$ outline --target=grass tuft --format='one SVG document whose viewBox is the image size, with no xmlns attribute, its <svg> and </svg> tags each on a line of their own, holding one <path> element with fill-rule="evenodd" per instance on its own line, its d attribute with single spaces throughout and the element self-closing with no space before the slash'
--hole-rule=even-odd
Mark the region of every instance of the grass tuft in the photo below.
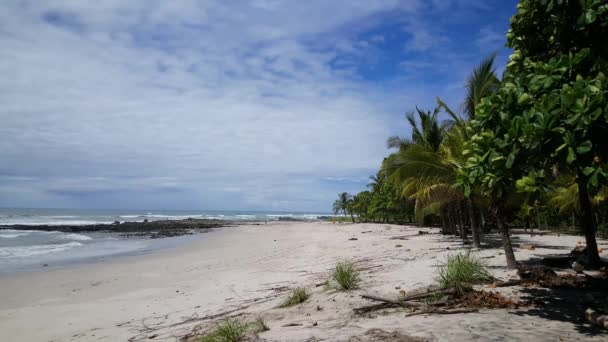
<svg viewBox="0 0 608 342">
<path fill-rule="evenodd" d="M 353 262 L 349 261 L 343 261 L 338 263 L 332 273 L 330 283 L 333 287 L 339 290 L 343 291 L 347 291 L 355 289 L 359 287 L 360 281 L 359 271 L 356 268 Z"/>
<path fill-rule="evenodd" d="M 310 295 L 306 289 L 302 287 L 298 287 L 294 289 L 293 289 L 289 297 L 278 307 L 283 308 L 294 306 L 302 303 L 306 301 L 310 296 Z"/>
<path fill-rule="evenodd" d="M 199 338 L 198 342 L 237 342 L 243 339 L 247 331 L 247 325 L 239 320 L 234 319 L 228 319 L 216 325 L 216 328 L 211 331 L 200 339 Z"/>
<path fill-rule="evenodd" d="M 262 316 L 258 316 L 252 323 L 254 330 L 257 333 L 268 331 L 270 330 L 270 328 L 265 320 Z"/>
<path fill-rule="evenodd" d="M 472 285 L 490 281 L 493 278 L 481 260 L 467 251 L 468 252 L 448 256 L 445 263 L 439 266 L 437 280 L 438 284 L 443 288 L 454 288 L 457 292 L 462 293 L 471 288 Z"/>
</svg>

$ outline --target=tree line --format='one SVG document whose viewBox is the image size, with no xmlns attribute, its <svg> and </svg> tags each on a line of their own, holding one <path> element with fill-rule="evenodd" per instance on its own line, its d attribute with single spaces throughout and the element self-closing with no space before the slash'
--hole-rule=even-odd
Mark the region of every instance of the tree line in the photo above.
<svg viewBox="0 0 608 342">
<path fill-rule="evenodd" d="M 371 177 L 369 189 L 353 196 L 342 192 L 334 204 L 334 211 L 350 215 L 353 221 L 412 222 L 441 225 L 443 233 L 459 235 L 465 241 L 471 236 L 474 247 L 481 247 L 484 234 L 495 228 L 501 233 L 508 267 L 517 267 L 510 236 L 510 229 L 517 226 L 526 229 L 555 228 L 585 234 L 588 266 L 598 266 L 600 261 L 596 240 L 597 234 L 608 235 L 608 78 L 608 43 L 608 0 L 520 0 L 507 33 L 507 46 L 514 50 L 501 77 L 495 70 L 495 55 L 486 58 L 472 71 L 465 84 L 466 95 L 459 107 L 452 107 L 439 98 L 433 110 L 417 109 L 405 116 L 412 133 L 406 137 L 389 137 L 387 144 L 391 152 L 384 160 L 376 175 Z M 449 118 L 441 121 L 440 113 Z"/>
</svg>

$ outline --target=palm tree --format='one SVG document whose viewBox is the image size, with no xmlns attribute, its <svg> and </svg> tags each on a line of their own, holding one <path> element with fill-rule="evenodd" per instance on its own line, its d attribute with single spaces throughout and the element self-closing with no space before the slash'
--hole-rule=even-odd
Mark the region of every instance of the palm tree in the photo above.
<svg viewBox="0 0 608 342">
<path fill-rule="evenodd" d="M 464 115 L 458 114 L 452 110 L 438 97 L 438 107 L 432 112 L 424 112 L 417 108 L 418 122 L 412 113 L 408 114 L 407 119 L 412 129 L 411 140 L 395 136 L 388 139 L 388 148 L 399 148 L 398 152 L 391 155 L 387 160 L 385 167 L 391 181 L 400 185 L 404 196 L 416 199 L 416 215 L 418 220 L 429 214 L 440 214 L 446 230 L 448 225 L 454 227 L 453 222 L 460 220 L 462 238 L 466 238 L 463 215 L 465 203 L 468 211 L 475 246 L 480 247 L 480 236 L 477 224 L 477 219 L 473 201 L 470 197 L 466 198 L 462 190 L 454 187 L 458 171 L 465 163 L 463 159 L 464 142 L 468 139 L 467 120 L 475 118 L 475 107 L 482 98 L 496 91 L 500 82 L 494 70 L 495 54 L 483 60 L 473 71 L 466 82 L 466 97 L 460 108 Z M 438 114 L 442 107 L 453 119 L 440 124 Z"/>
<path fill-rule="evenodd" d="M 370 182 L 367 185 L 368 188 L 371 189 L 372 192 L 376 192 L 380 189 L 382 182 L 382 176 L 380 171 L 378 171 L 375 176 L 373 175 L 369 177 Z"/>
<path fill-rule="evenodd" d="M 452 118 L 452 124 L 462 126 L 466 123 L 466 120 L 471 120 L 475 118 L 476 114 L 476 107 L 483 98 L 488 96 L 497 91 L 501 83 L 496 73 L 494 65 L 496 53 L 483 59 L 468 77 L 465 84 L 466 93 L 465 98 L 459 108 L 464 117 L 451 110 L 449 106 L 438 97 L 437 100 L 439 107 L 443 108 Z"/>
<path fill-rule="evenodd" d="M 349 212 L 350 208 L 351 195 L 345 192 L 343 192 L 338 194 L 338 199 L 334 202 L 333 206 L 334 214 L 339 214 L 337 213 L 342 212 L 346 217 L 348 210 Z"/>
<path fill-rule="evenodd" d="M 447 230 L 448 223 L 445 219 L 444 209 L 449 209 L 452 214 L 457 213 L 462 214 L 461 202 L 464 198 L 462 191 L 452 186 L 455 182 L 458 170 L 464 162 L 462 158 L 462 148 L 464 141 L 458 130 L 451 130 L 443 134 L 444 138 L 436 151 L 430 147 L 422 145 L 410 145 L 407 149 L 403 149 L 389 156 L 384 165 L 386 172 L 389 176 L 389 180 L 400 185 L 402 197 L 416 199 L 415 212 L 417 221 L 422 221 L 428 214 L 438 214 L 444 219 L 444 230 Z M 461 235 L 465 237 L 463 223 L 461 218 Z"/>
<path fill-rule="evenodd" d="M 410 112 L 406 114 L 406 119 L 411 127 L 412 128 L 411 139 L 404 138 L 397 136 L 388 137 L 387 144 L 389 148 L 395 148 L 404 149 L 411 145 L 415 144 L 425 146 L 435 151 L 438 149 L 443 139 L 444 129 L 440 124 L 438 118 L 440 107 L 435 108 L 434 112 L 428 111 L 424 111 L 416 107 L 416 112 Z M 417 114 L 418 118 L 417 120 L 415 114 Z"/>
</svg>

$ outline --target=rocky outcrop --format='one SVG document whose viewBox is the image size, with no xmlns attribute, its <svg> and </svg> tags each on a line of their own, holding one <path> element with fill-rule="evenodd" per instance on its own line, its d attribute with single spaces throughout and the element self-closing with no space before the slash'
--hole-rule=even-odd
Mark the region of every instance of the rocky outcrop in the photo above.
<svg viewBox="0 0 608 342">
<path fill-rule="evenodd" d="M 197 219 L 189 219 L 185 220 L 170 220 L 138 222 L 115 222 L 111 224 L 79 225 L 0 225 L 0 229 L 27 230 L 56 231 L 72 233 L 103 232 L 123 233 L 124 236 L 159 238 L 191 234 L 210 229 L 232 225 L 231 222 L 219 220 Z"/>
</svg>

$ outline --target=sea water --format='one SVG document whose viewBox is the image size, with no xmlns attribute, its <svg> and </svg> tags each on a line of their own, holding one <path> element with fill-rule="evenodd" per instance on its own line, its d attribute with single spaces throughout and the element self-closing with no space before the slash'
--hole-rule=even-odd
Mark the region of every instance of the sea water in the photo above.
<svg viewBox="0 0 608 342">
<path fill-rule="evenodd" d="M 158 239 L 128 238 L 116 233 L 66 233 L 53 231 L 0 229 L 0 272 L 8 272 L 64 265 L 68 263 L 95 260 L 118 255 L 144 253 L 163 248 L 173 247 L 193 239 L 193 235 Z M 53 209 L 0 209 L 0 225 L 69 225 L 110 224 L 116 221 L 124 222 L 168 220 L 176 220 L 190 218 L 229 220 L 233 221 L 238 220 L 273 221 L 285 216 L 292 219 L 313 220 L 328 213 L 263 212 L 219 211 L 182 211 L 88 210 Z"/>
</svg>

